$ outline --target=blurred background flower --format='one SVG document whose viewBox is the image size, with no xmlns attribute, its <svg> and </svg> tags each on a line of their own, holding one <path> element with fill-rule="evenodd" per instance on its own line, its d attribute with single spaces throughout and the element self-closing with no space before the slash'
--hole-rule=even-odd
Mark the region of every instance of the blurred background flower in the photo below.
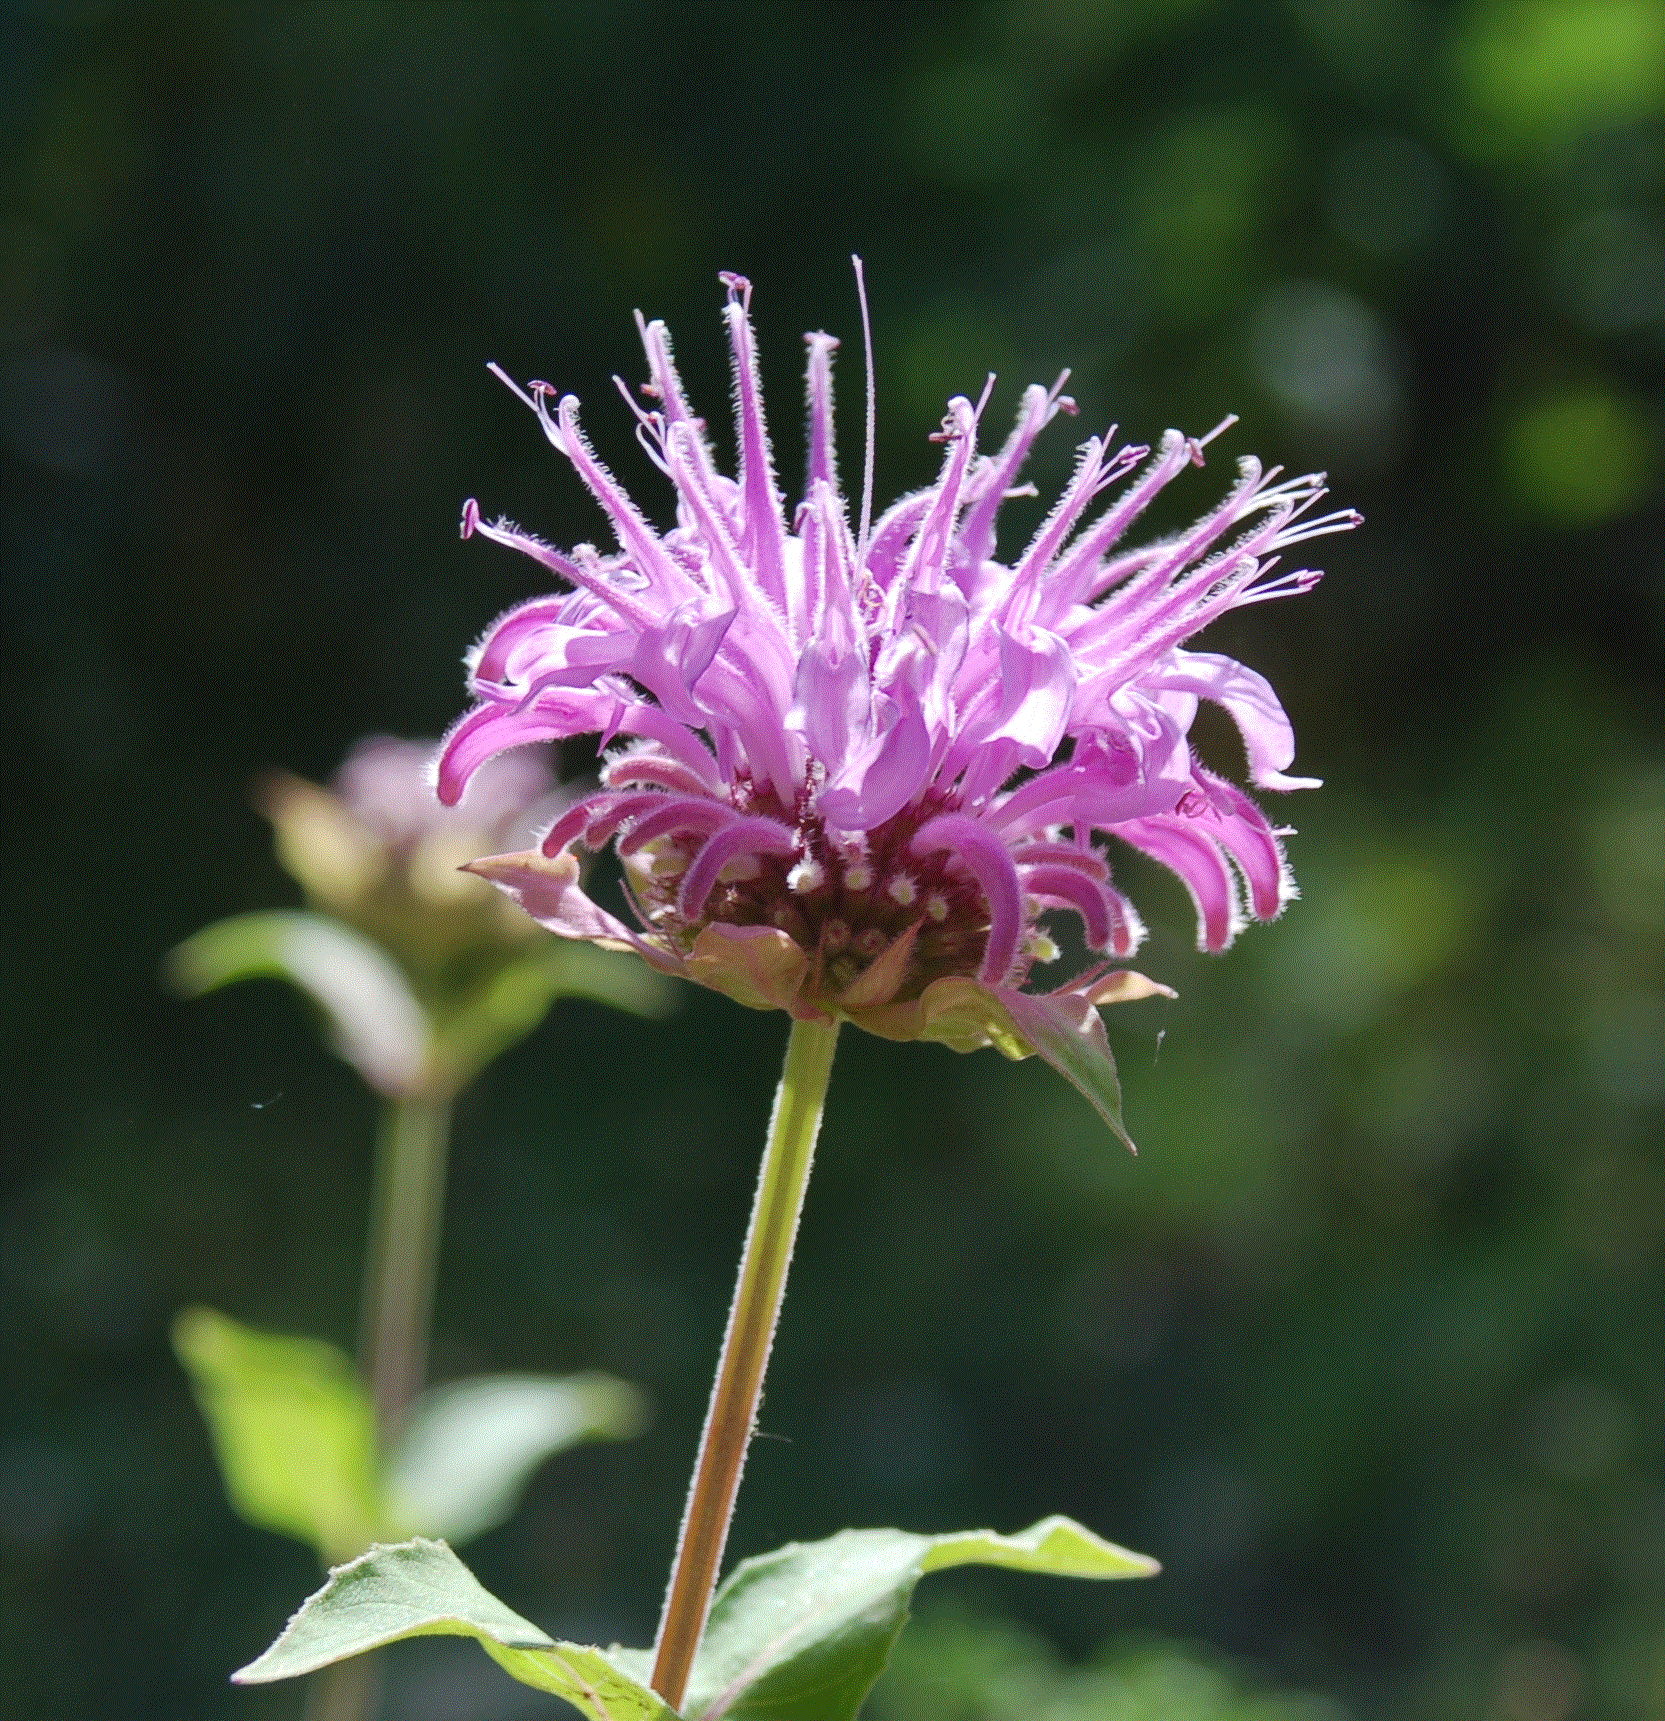
<svg viewBox="0 0 1665 1721">
<path fill-rule="evenodd" d="M 635 364 L 628 308 L 667 318 L 694 398 L 722 399 L 725 357 L 708 315 L 719 267 L 757 278 L 765 388 L 793 399 L 800 329 L 852 326 L 847 254 L 867 256 L 880 372 L 880 494 L 928 481 L 943 398 L 1072 366 L 1084 420 L 1136 437 L 1241 411 L 1246 445 L 1297 470 L 1322 465 L 1369 518 L 1303 604 L 1233 615 L 1203 641 L 1269 675 L 1326 785 L 1289 844 L 1305 899 L 1219 965 L 1192 952 L 1189 904 L 1157 871 L 1130 881 L 1179 1002 L 1133 1004 L 1110 1024 L 1142 1155 L 1116 1158 L 1082 1103 L 1039 1070 L 849 1038 L 798 1257 L 788 1325 L 735 1531 L 736 1555 L 856 1522 L 1010 1527 L 1060 1509 L 1166 1560 L 1164 1577 L 1113 1592 L 955 1580 L 968 1606 L 1022 1617 L 1062 1666 L 1133 1625 L 1241 1657 L 1267 1689 L 1322 1693 L 1362 1720 L 1627 1721 L 1664 1705 L 1665 1149 L 1665 776 L 1661 714 L 1662 22 L 1656 0 L 939 0 L 903 7 L 742 0 L 323 6 L 18 1 L 6 10 L 0 402 L 8 588 L 10 1142 L 3 1195 L 2 1655 L 18 1713 L 280 1714 L 292 1699 L 226 1691 L 224 1672 L 268 1642 L 312 1577 L 311 1555 L 232 1520 L 166 1338 L 172 1309 L 200 1300 L 272 1328 L 351 1339 L 367 1191 L 368 1100 L 272 987 L 186 1010 L 156 995 L 157 956 L 206 921 L 282 902 L 287 886 L 241 785 L 276 758 L 319 780 L 362 732 L 437 733 L 460 706 L 459 647 L 536 586 L 534 569 L 455 538 L 456 507 L 474 492 L 568 544 L 601 526 L 482 369 L 488 359 L 596 401 Z M 701 996 L 663 1027 L 566 1002 L 463 1100 L 433 1374 L 601 1367 L 649 1387 L 661 1411 L 650 1437 L 578 1450 L 534 1481 L 523 1513 L 469 1550 L 484 1582 L 558 1635 L 646 1640 L 730 1288 L 716 1265 L 741 1232 L 782 1026 Z M 439 1645 L 406 1658 L 430 1716 L 501 1714 L 515 1688 Z M 593 414 L 601 454 L 633 483 L 647 472 L 621 415 Z M 1036 463 L 1043 497 L 1067 478 L 1067 436 Z"/>
</svg>

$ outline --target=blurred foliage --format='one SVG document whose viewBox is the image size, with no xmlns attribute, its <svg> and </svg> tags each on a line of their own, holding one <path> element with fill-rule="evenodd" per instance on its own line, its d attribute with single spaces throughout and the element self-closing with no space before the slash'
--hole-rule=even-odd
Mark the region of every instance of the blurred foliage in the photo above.
<svg viewBox="0 0 1665 1721">
<path fill-rule="evenodd" d="M 881 492 L 925 478 L 943 396 L 1001 370 L 995 409 L 1070 363 L 1085 427 L 1246 422 L 1218 451 L 1329 466 L 1368 529 L 1331 548 L 1318 594 L 1234 617 L 1214 637 L 1280 686 L 1324 791 L 1290 803 L 1304 901 L 1218 964 L 1190 953 L 1187 905 L 1130 862 L 1125 881 L 1154 928 L 1143 967 L 1181 992 L 1112 1021 L 1139 1160 L 1108 1152 L 1086 1108 L 1041 1070 L 846 1037 L 763 1425 L 734 1537 L 737 1555 L 855 1523 L 1015 1525 L 1055 1508 L 1164 1559 L 1162 1578 L 1109 1593 L 959 1580 L 1071 1658 L 1125 1626 L 1215 1645 L 1368 1721 L 1628 1721 L 1665 1710 L 1665 1245 L 1661 457 L 1665 292 L 1659 0 L 794 0 L 345 3 L 12 0 L 0 15 L 0 420 L 8 616 L 8 1149 L 0 1201 L 0 1660 L 17 1714 L 289 1715 L 290 1694 L 232 1693 L 223 1676 L 271 1638 L 312 1578 L 310 1558 L 232 1520 L 166 1335 L 172 1309 L 204 1301 L 275 1329 L 350 1334 L 369 1173 L 366 1101 L 267 988 L 187 1012 L 155 992 L 158 955 L 207 920 L 290 900 L 245 785 L 280 760 L 318 777 L 360 732 L 438 733 L 461 707 L 458 651 L 528 586 L 521 564 L 453 538 L 468 494 L 561 542 L 594 535 L 594 513 L 482 364 L 574 388 L 607 460 L 642 471 L 608 375 L 639 376 L 626 311 L 665 315 L 699 398 L 723 396 L 716 269 L 755 278 L 767 388 L 789 399 L 804 328 L 843 333 L 846 407 L 858 373 L 848 252 L 867 257 L 879 375 Z M 468 1100 L 439 1292 L 436 1375 L 599 1366 L 648 1385 L 663 1414 L 649 1439 L 573 1452 L 469 1558 L 491 1590 L 562 1637 L 646 1640 L 676 1524 L 780 1045 L 779 1024 L 703 997 L 661 1026 L 566 1002 Z M 413 1648 L 393 1714 L 507 1715 L 511 1683 Z M 1068 470 L 1067 434 L 1042 450 L 1039 481 Z"/>
<path fill-rule="evenodd" d="M 650 1419 L 642 1396 L 626 1382 L 595 1374 L 565 1377 L 489 1376 L 451 1382 L 418 1395 L 384 1458 L 377 1453 L 374 1405 L 348 1354 L 320 1340 L 256 1332 L 210 1309 L 184 1310 L 173 1325 L 173 1343 L 209 1427 L 229 1499 L 245 1520 L 308 1544 L 325 1565 L 352 1559 L 378 1542 L 417 1534 L 462 1544 L 509 1518 L 530 1476 L 544 1459 L 585 1439 L 622 1439 L 638 1435 Z"/>
<path fill-rule="evenodd" d="M 1042 1638 L 999 1618 L 944 1611 L 914 1622 L 904 1635 L 872 1703 L 872 1721 L 1346 1721 L 1345 1711 L 1322 1696 L 1256 1691 L 1208 1653 L 1156 1640 L 1125 1639 L 1105 1648 L 1086 1665 L 1066 1668 Z"/>
</svg>

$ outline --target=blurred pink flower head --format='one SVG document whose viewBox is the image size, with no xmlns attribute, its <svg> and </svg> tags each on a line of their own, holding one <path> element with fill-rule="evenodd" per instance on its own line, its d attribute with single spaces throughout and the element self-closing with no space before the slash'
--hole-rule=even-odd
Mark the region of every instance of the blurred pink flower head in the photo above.
<svg viewBox="0 0 1665 1721">
<path fill-rule="evenodd" d="M 304 889 L 312 905 L 365 931 L 419 971 L 466 951 L 492 951 L 524 945 L 527 924 L 490 890 L 458 869 L 492 850 L 531 841 L 565 803 L 555 788 L 545 748 L 524 749 L 490 761 L 474 776 L 460 807 L 443 807 L 433 793 L 435 742 L 374 736 L 356 742 L 327 787 L 282 771 L 269 772 L 256 787 L 257 805 L 273 824 L 279 858 Z"/>
<path fill-rule="evenodd" d="M 356 742 L 331 781 L 337 798 L 364 826 L 392 845 L 411 846 L 438 832 L 469 831 L 477 842 L 503 841 L 523 830 L 529 838 L 540 817 L 547 822 L 554 785 L 546 749 L 508 753 L 488 762 L 472 776 L 460 805 L 439 803 L 432 792 L 433 766 L 437 748 L 434 742 L 374 735 Z"/>
<path fill-rule="evenodd" d="M 535 851 L 478 865 L 555 932 L 622 947 L 743 999 L 814 1018 L 847 1016 L 880 1033 L 983 1044 L 1002 1035 L 963 1018 L 974 993 L 1021 1042 L 1031 965 L 1056 957 L 1047 917 L 1072 914 L 1101 965 L 1048 997 L 1088 1005 L 1150 986 L 1105 972 L 1143 937 L 1137 912 L 1116 887 L 1105 836 L 1151 855 L 1181 877 L 1195 901 L 1202 947 L 1222 950 L 1249 917 L 1271 919 L 1293 892 L 1278 833 L 1245 792 L 1202 766 L 1187 739 L 1200 699 L 1222 706 L 1242 732 L 1252 783 L 1273 792 L 1315 785 L 1292 775 L 1292 729 L 1271 686 L 1249 667 L 1183 644 L 1231 608 L 1309 591 L 1319 573 L 1278 567 L 1285 550 L 1357 523 L 1351 511 L 1315 515 L 1322 477 L 1282 478 L 1245 459 L 1228 494 L 1188 530 L 1131 548 L 1121 541 L 1153 497 L 1204 458 L 1202 441 L 1169 431 L 1155 449 L 1088 438 L 1064 494 L 1010 565 L 994 560 L 997 516 L 1039 432 L 1072 403 L 1057 386 L 1025 390 L 1014 427 L 996 453 L 977 451 L 984 400 L 948 402 L 939 477 L 869 522 L 869 500 L 854 519 L 835 470 L 831 336 L 808 335 L 809 470 L 802 500 L 789 514 L 775 482 L 744 279 L 726 275 L 739 474 L 720 473 L 704 423 L 686 402 L 663 324 L 638 321 L 650 375 L 637 438 L 675 490 L 676 525 L 661 533 L 596 457 L 580 426 L 577 401 L 535 381 L 518 392 L 606 514 L 618 548 L 558 550 L 507 521 L 488 524 L 470 500 L 462 525 L 539 561 L 564 588 L 509 611 L 468 659 L 475 703 L 443 743 L 439 795 L 452 803 L 488 758 L 524 744 L 596 732 L 608 750 L 599 787 L 563 811 Z M 629 927 L 583 894 L 571 850 L 617 844 L 637 924 Z"/>
</svg>

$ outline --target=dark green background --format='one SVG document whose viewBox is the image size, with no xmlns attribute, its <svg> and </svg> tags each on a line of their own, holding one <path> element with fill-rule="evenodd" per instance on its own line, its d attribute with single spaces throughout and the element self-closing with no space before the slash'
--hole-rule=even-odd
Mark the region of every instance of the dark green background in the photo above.
<svg viewBox="0 0 1665 1721">
<path fill-rule="evenodd" d="M 161 952 L 215 916 L 294 901 L 245 786 L 274 762 L 321 778 L 364 731 L 435 735 L 461 707 L 460 649 L 538 577 L 525 561 L 455 534 L 468 494 L 561 542 L 596 534 L 594 510 L 484 362 L 578 391 L 604 456 L 655 496 L 608 376 L 639 377 L 630 310 L 667 317 L 697 396 L 721 417 L 720 267 L 751 274 L 783 471 L 798 466 L 800 331 L 844 333 L 846 468 L 859 432 L 850 251 L 868 259 L 879 379 L 881 499 L 923 479 L 943 398 L 1001 372 L 995 416 L 1067 362 L 1088 428 L 1116 417 L 1133 438 L 1245 416 L 1186 496 L 1199 507 L 1242 451 L 1330 470 L 1368 528 L 1321 546 L 1330 577 L 1314 596 L 1236 616 L 1210 638 L 1274 677 L 1325 790 L 1285 804 L 1305 900 L 1222 960 L 1197 958 L 1178 886 L 1128 870 L 1154 934 L 1143 965 L 1182 993 L 1113 1018 L 1140 1158 L 1130 1161 L 1044 1068 L 846 1036 L 735 1551 L 857 1523 L 1009 1528 L 1059 1509 L 1168 1562 L 1146 1586 L 961 1583 L 976 1605 L 1028 1618 L 1070 1655 L 1134 1626 L 1204 1642 L 1382 1721 L 1636 1721 L 1665 1712 L 1665 1408 L 1661 700 L 1662 12 L 1656 0 L 1015 0 L 986 4 L 13 4 L 4 9 L 4 377 L 10 1125 L 5 1172 L 0 1478 L 5 1707 L 18 1716 L 282 1716 L 299 1695 L 225 1686 L 314 1581 L 308 1555 L 231 1517 L 165 1332 L 174 1309 L 200 1299 L 255 1323 L 351 1339 L 371 1106 L 276 986 L 180 1005 L 157 988 Z M 565 1004 L 462 1107 L 439 1299 L 436 1371 L 607 1366 L 647 1385 L 661 1414 L 642 1441 L 560 1459 L 471 1560 L 513 1606 L 570 1635 L 650 1633 L 785 1025 L 703 994 L 658 1026 Z M 471 1650 L 400 1699 L 413 1719 L 518 1714 L 519 1691 Z M 1037 463 L 1043 491 L 1069 470 L 1067 424 Z"/>
</svg>

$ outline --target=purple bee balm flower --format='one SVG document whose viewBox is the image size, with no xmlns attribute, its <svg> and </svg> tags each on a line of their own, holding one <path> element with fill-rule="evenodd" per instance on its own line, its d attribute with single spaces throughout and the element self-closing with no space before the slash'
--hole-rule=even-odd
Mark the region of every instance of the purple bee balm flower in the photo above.
<svg viewBox="0 0 1665 1721">
<path fill-rule="evenodd" d="M 1200 699 L 1222 706 L 1241 729 L 1253 784 L 1277 792 L 1315 784 L 1286 774 L 1295 753 L 1291 726 L 1271 686 L 1250 668 L 1183 643 L 1229 609 L 1311 589 L 1316 571 L 1272 572 L 1285 548 L 1356 524 L 1352 511 L 1312 516 L 1322 477 L 1283 479 L 1247 459 L 1227 496 L 1187 531 L 1130 549 L 1120 540 L 1156 494 L 1202 458 L 1204 442 L 1169 431 L 1155 449 L 1089 438 L 1063 496 L 1011 565 L 994 560 L 997 515 L 1041 429 L 1074 404 L 1055 387 L 1026 389 L 1013 430 L 995 454 L 976 450 L 983 401 L 949 401 L 937 481 L 854 525 L 835 472 L 831 336 L 808 335 L 809 460 L 804 498 L 789 517 L 774 479 L 744 279 L 724 276 L 735 383 L 739 476 L 720 474 L 703 423 L 687 405 L 663 324 L 638 322 L 650 372 L 637 437 L 676 491 L 676 525 L 660 533 L 596 457 L 580 428 L 577 401 L 535 381 L 518 392 L 607 514 L 619 548 L 559 551 L 504 520 L 488 525 L 470 500 L 461 527 L 530 554 L 568 588 L 509 611 L 468 660 L 475 704 L 446 737 L 438 792 L 453 803 L 482 762 L 510 747 L 595 732 L 609 748 L 599 789 L 568 807 L 535 850 L 475 863 L 553 932 L 621 949 L 750 1004 L 824 1022 L 845 1017 L 880 1035 L 1042 1053 L 1113 1118 L 1113 1076 L 1097 1004 L 1166 989 L 1111 965 L 1135 951 L 1144 931 L 1097 839 L 1106 835 L 1153 856 L 1181 877 L 1196 903 L 1201 947 L 1223 950 L 1248 918 L 1272 919 L 1294 892 L 1277 831 L 1246 793 L 1201 766 L 1187 739 Z M 1100 962 L 1056 991 L 1028 990 L 1032 967 L 1058 955 L 1045 924 L 1056 913 L 1074 914 Z M 629 927 L 583 894 L 574 849 L 617 845 L 638 926 Z"/>
</svg>

